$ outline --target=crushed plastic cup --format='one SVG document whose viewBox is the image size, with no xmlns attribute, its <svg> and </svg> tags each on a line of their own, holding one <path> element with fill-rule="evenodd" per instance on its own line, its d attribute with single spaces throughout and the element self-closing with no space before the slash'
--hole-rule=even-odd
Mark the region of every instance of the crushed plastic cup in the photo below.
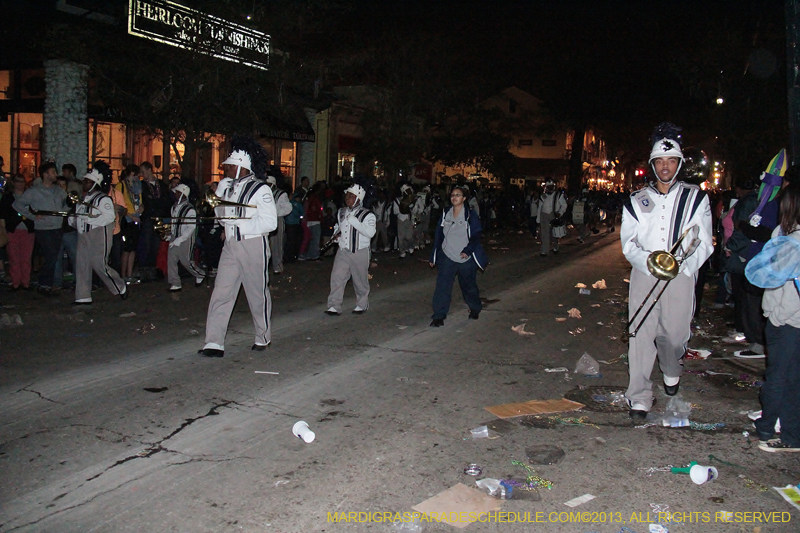
<svg viewBox="0 0 800 533">
<path fill-rule="evenodd" d="M 718 471 L 715 467 L 696 464 L 691 467 L 689 473 L 690 477 L 695 484 L 700 485 L 718 478 L 719 476 Z"/>
<path fill-rule="evenodd" d="M 292 433 L 297 437 L 302 439 L 306 443 L 310 443 L 314 441 L 315 437 L 315 433 L 309 429 L 307 422 L 303 421 L 299 421 L 294 424 L 292 429 Z"/>
<path fill-rule="evenodd" d="M 487 425 L 483 425 L 472 429 L 470 431 L 473 439 L 488 438 L 489 434 Z"/>
<path fill-rule="evenodd" d="M 591 290 L 586 288 L 581 288 L 580 287 L 579 292 L 581 295 L 589 295 L 591 294 Z"/>
</svg>

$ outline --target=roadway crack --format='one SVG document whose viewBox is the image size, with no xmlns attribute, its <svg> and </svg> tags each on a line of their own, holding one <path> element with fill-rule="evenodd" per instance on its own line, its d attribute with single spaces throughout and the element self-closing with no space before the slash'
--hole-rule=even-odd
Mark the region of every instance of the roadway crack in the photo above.
<svg viewBox="0 0 800 533">
<path fill-rule="evenodd" d="M 28 392 L 36 394 L 40 398 L 46 401 L 57 404 L 64 405 L 64 403 L 51 399 L 45 396 L 39 392 L 35 390 L 27 388 L 34 384 L 32 383 L 16 391 L 17 393 L 22 392 Z"/>
</svg>

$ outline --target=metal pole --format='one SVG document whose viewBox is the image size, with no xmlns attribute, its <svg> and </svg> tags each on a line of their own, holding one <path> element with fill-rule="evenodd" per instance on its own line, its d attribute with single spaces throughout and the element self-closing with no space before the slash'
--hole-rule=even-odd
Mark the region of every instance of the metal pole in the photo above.
<svg viewBox="0 0 800 533">
<path fill-rule="evenodd" d="M 787 91 L 790 138 L 790 155 L 792 164 L 800 164 L 800 55 L 798 47 L 800 24 L 800 11 L 797 0 L 785 0 L 787 63 Z"/>
</svg>

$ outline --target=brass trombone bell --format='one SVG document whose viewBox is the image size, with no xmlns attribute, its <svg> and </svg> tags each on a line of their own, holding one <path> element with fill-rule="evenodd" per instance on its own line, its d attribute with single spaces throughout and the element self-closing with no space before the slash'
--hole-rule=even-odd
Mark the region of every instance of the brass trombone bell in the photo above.
<svg viewBox="0 0 800 533">
<path fill-rule="evenodd" d="M 209 189 L 201 202 L 208 205 L 213 208 L 220 206 L 239 207 L 254 208 L 258 207 L 254 205 L 227 201 L 217 196 L 215 192 Z"/>
<path fill-rule="evenodd" d="M 660 280 L 667 281 L 675 278 L 679 272 L 680 263 L 672 253 L 665 251 L 655 251 L 650 254 L 647 259 L 647 267 L 650 273 L 656 278 Z"/>
</svg>

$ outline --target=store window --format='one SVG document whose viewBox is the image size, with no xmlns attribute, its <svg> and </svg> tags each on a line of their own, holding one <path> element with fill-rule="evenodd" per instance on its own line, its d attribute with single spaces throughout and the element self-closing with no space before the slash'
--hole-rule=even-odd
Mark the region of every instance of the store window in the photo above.
<svg viewBox="0 0 800 533">
<path fill-rule="evenodd" d="M 8 100 L 13 98 L 12 75 L 12 71 L 6 70 L 0 70 L 0 100 Z"/>
<path fill-rule="evenodd" d="M 355 166 L 356 162 L 354 154 L 344 153 L 340 152 L 338 155 L 337 175 L 346 180 L 354 178 L 355 172 Z"/>
<path fill-rule="evenodd" d="M 26 69 L 21 71 L 20 82 L 20 97 L 23 99 L 41 99 L 45 97 L 46 86 L 45 81 L 45 69 Z"/>
<path fill-rule="evenodd" d="M 22 173 L 30 181 L 38 175 L 38 168 L 41 163 L 41 147 L 43 115 L 39 113 L 17 113 L 12 115 L 12 159 L 16 164 L 16 172 Z"/>
<path fill-rule="evenodd" d="M 89 121 L 89 164 L 97 160 L 102 160 L 108 163 L 114 174 L 117 177 L 127 164 L 126 141 L 126 128 L 125 124 L 102 122 L 91 119 Z"/>
<path fill-rule="evenodd" d="M 296 185 L 296 143 L 292 141 L 272 138 L 262 139 L 261 143 L 264 147 L 273 165 L 279 166 L 282 174 L 287 181 L 294 189 Z"/>
</svg>

